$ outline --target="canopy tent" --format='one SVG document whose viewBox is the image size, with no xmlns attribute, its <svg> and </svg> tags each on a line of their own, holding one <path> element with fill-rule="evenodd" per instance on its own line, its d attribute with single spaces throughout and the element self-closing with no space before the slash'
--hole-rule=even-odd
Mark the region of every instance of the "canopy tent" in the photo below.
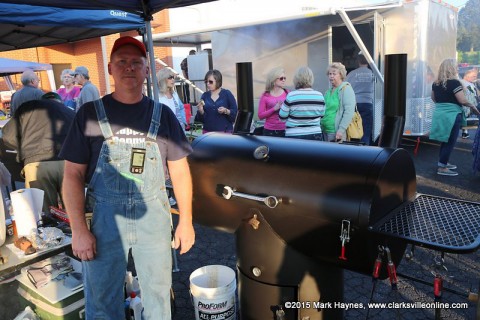
<svg viewBox="0 0 480 320">
<path fill-rule="evenodd" d="M 129 12 L 139 14 L 147 18 L 153 14 L 164 9 L 188 6 L 201 3 L 213 1 L 215 0 L 131 0 L 127 1 L 109 0 L 97 0 L 93 1 L 77 0 L 60 1 L 58 0 L 2 0 L 1 3 L 7 3 L 24 4 L 37 6 L 54 7 L 69 9 L 85 9 L 89 10 L 110 9 L 120 10 Z"/>
<path fill-rule="evenodd" d="M 10 90 L 14 90 L 15 88 L 9 76 L 13 74 L 23 73 L 25 71 L 29 69 L 35 71 L 46 71 L 48 75 L 49 80 L 51 88 L 55 88 L 55 83 L 52 65 L 43 63 L 38 63 L 26 61 L 3 58 L 0 58 L 0 76 L 4 77 L 5 80 Z"/>
<path fill-rule="evenodd" d="M 66 9 L 55 7 L 50 7 L 5 3 L 0 2 L 0 51 L 4 51 L 43 46 L 72 42 L 124 31 L 144 28 L 145 24 L 142 18 L 138 15 L 118 10 L 94 10 Z"/>
<path fill-rule="evenodd" d="M 35 71 L 45 71 L 52 70 L 52 65 L 43 63 L 38 63 L 26 61 L 3 58 L 0 58 L 0 76 L 10 75 L 13 74 L 22 73 L 29 69 Z"/>
<path fill-rule="evenodd" d="M 90 38 L 102 35 L 99 31 L 96 35 L 92 29 L 84 30 L 85 33 L 80 32 L 79 37 L 73 40 L 69 32 L 75 32 L 83 26 L 90 26 L 88 21 L 83 20 L 94 15 L 94 11 L 101 10 L 111 12 L 117 10 L 121 10 L 127 13 L 125 16 L 130 16 L 128 13 L 141 17 L 144 22 L 146 35 L 145 40 L 149 54 L 150 65 L 155 66 L 155 58 L 153 52 L 153 48 L 151 26 L 152 15 L 161 10 L 168 8 L 181 7 L 212 1 L 214 0 L 138 0 L 134 1 L 102 0 L 91 1 L 79 0 L 1 0 L 0 5 L 28 5 L 29 7 L 23 11 L 16 11 L 15 14 L 10 13 L 10 18 L 3 20 L 0 16 L 0 27 L 2 23 L 15 25 L 18 30 L 24 24 L 18 23 L 18 19 L 25 15 L 30 18 L 23 22 L 35 29 L 40 26 L 47 27 L 44 32 L 56 30 L 58 33 L 51 35 L 48 41 L 48 35 L 44 36 L 45 33 L 40 32 L 32 36 L 30 40 L 27 39 L 29 32 L 23 32 L 22 37 L 16 36 L 17 49 L 21 43 L 24 48 L 49 45 L 51 44 Z M 34 8 L 56 10 L 63 12 L 66 19 L 62 19 L 63 23 L 55 25 L 53 21 L 49 19 L 45 20 L 37 14 L 31 15 L 29 10 Z M 80 21 L 74 24 L 70 17 L 70 12 L 76 12 L 72 10 L 79 10 L 83 11 Z M 158 89 L 155 72 L 151 72 L 151 77 L 154 90 L 154 99 L 158 100 Z M 103 35 L 122 31 L 120 28 L 110 32 L 104 32 Z M 49 21 L 51 24 L 45 26 L 37 20 L 45 22 Z M 127 27 L 122 30 L 131 30 L 139 27 L 137 26 L 132 27 Z M 43 44 L 40 40 L 35 41 L 35 37 L 44 38 Z M 0 31 L 0 43 L 4 42 L 2 33 Z M 103 23 L 103 19 L 99 19 L 100 25 Z M 61 19 L 58 15 L 55 19 Z M 118 15 L 112 14 L 118 18 Z M 120 17 L 124 17 L 121 13 Z"/>
</svg>

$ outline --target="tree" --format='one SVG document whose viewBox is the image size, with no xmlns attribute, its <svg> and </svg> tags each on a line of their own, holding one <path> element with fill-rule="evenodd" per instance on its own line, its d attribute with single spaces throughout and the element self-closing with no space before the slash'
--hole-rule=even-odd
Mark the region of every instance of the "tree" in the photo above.
<svg viewBox="0 0 480 320">
<path fill-rule="evenodd" d="M 465 7 L 460 10 L 458 18 L 457 48 L 457 50 L 462 51 L 480 51 L 480 0 L 470 0 L 466 3 Z"/>
</svg>

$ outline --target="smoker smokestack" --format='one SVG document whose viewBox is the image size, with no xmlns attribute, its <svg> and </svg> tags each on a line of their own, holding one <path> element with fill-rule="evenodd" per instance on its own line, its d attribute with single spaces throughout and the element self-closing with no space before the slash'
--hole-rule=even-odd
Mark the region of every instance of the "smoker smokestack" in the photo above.
<svg viewBox="0 0 480 320">
<path fill-rule="evenodd" d="M 237 85 L 237 92 L 238 112 L 233 132 L 236 134 L 249 134 L 251 125 L 253 118 L 254 111 L 253 104 L 253 81 L 252 64 L 253 63 L 249 62 L 236 63 Z"/>
<path fill-rule="evenodd" d="M 385 56 L 385 71 L 384 94 L 384 115 L 381 133 L 379 139 L 379 146 L 384 147 L 397 148 L 403 133 L 405 120 L 406 100 L 406 80 L 407 58 L 407 54 L 392 54 Z"/>
</svg>

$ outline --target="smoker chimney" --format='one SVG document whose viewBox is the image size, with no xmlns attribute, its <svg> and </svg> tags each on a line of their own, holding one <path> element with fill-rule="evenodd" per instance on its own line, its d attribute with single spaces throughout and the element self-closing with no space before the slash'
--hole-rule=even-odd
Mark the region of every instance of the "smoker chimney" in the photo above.
<svg viewBox="0 0 480 320">
<path fill-rule="evenodd" d="M 406 100 L 406 80 L 407 54 L 393 54 L 385 56 L 385 71 L 384 94 L 384 115 L 381 133 L 379 139 L 379 146 L 384 147 L 397 148 L 403 133 L 405 120 Z"/>
<path fill-rule="evenodd" d="M 249 134 L 251 125 L 253 118 L 254 111 L 253 104 L 253 83 L 252 64 L 253 63 L 249 62 L 236 63 L 237 85 L 237 92 L 238 112 L 233 132 L 236 134 Z"/>
</svg>

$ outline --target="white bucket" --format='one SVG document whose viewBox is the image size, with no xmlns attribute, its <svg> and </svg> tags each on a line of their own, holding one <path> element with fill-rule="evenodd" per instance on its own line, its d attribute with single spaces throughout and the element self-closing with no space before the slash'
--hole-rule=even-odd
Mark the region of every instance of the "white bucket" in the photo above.
<svg viewBox="0 0 480 320">
<path fill-rule="evenodd" d="M 195 270 L 190 276 L 190 290 L 193 300 L 196 320 L 236 320 L 235 292 L 236 288 L 236 281 L 235 272 L 229 267 L 221 265 L 208 265 Z"/>
</svg>

